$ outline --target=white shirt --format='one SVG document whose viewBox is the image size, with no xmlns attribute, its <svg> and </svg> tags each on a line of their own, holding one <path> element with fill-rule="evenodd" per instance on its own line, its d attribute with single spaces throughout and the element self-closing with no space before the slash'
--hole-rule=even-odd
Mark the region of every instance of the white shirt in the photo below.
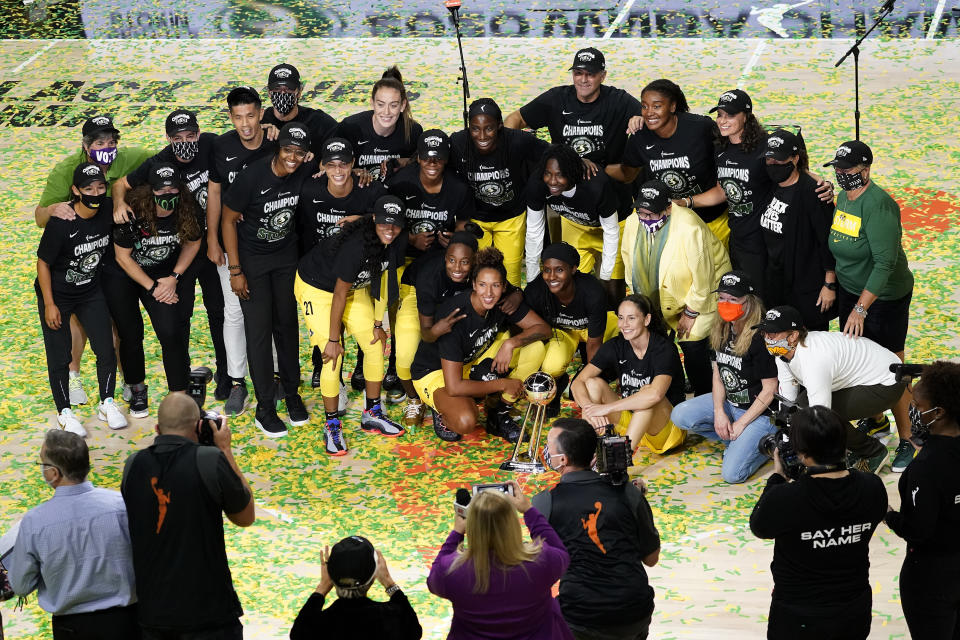
<svg viewBox="0 0 960 640">
<path fill-rule="evenodd" d="M 894 353 L 866 338 L 850 338 L 839 332 L 812 331 L 808 333 L 804 344 L 798 345 L 792 359 L 788 362 L 780 358 L 776 359 L 781 395 L 792 401 L 798 396 L 798 385 L 802 385 L 807 391 L 809 406 L 821 405 L 830 408 L 832 392 L 853 387 L 876 385 L 891 386 L 896 384 L 895 376 L 890 370 L 890 364 L 899 364 L 900 360 Z"/>
</svg>

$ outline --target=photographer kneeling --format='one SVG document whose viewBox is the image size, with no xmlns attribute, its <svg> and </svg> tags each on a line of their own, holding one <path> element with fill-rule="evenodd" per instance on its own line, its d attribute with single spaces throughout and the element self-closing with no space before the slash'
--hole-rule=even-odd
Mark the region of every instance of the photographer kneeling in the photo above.
<svg viewBox="0 0 960 640">
<path fill-rule="evenodd" d="M 654 593 L 648 582 L 644 566 L 653 567 L 659 560 L 660 540 L 649 506 L 641 490 L 631 483 L 615 485 L 591 469 L 592 460 L 597 451 L 598 435 L 586 420 L 565 418 L 554 421 L 548 434 L 545 459 L 549 467 L 561 474 L 560 482 L 551 490 L 540 493 L 532 499 L 534 507 L 544 515 L 560 537 L 571 556 L 571 564 L 560 580 L 559 597 L 561 612 L 577 640 L 641 640 L 647 637 L 654 605 Z"/>
<path fill-rule="evenodd" d="M 783 448 L 774 449 L 774 470 L 750 517 L 751 530 L 757 537 L 776 540 L 771 568 L 774 584 L 767 634 L 770 639 L 785 640 L 816 637 L 820 640 L 857 640 L 868 638 L 871 622 L 872 592 L 869 583 L 869 541 L 887 509 L 887 495 L 882 481 L 874 475 L 844 468 L 847 427 L 836 413 L 820 405 L 799 410 L 792 416 L 787 441 L 805 470 L 795 482 L 788 482 L 780 456 Z"/>
</svg>

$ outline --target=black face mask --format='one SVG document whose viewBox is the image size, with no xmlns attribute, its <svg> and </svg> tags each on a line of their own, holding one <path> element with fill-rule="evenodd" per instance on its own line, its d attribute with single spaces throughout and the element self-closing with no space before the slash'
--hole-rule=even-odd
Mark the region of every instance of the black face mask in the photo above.
<svg viewBox="0 0 960 640">
<path fill-rule="evenodd" d="M 791 162 L 784 164 L 765 164 L 766 171 L 771 180 L 776 184 L 786 181 L 790 177 L 796 166 Z"/>
<path fill-rule="evenodd" d="M 92 210 L 98 210 L 106 196 L 106 192 L 98 195 L 90 195 L 81 193 L 78 200 L 86 207 Z"/>
<path fill-rule="evenodd" d="M 161 208 L 168 211 L 173 211 L 178 203 L 179 199 L 179 194 L 166 194 L 158 195 L 154 194 L 154 202 Z"/>
<path fill-rule="evenodd" d="M 852 191 L 862 188 L 866 183 L 862 171 L 853 174 L 843 173 L 836 171 L 836 177 L 838 185 L 845 191 Z"/>
<path fill-rule="evenodd" d="M 172 151 L 177 158 L 187 162 L 190 162 L 199 152 L 199 141 L 179 141 L 171 143 Z"/>
<path fill-rule="evenodd" d="M 273 106 L 280 114 L 285 115 L 289 114 L 297 104 L 298 96 L 294 93 L 275 91 L 271 91 L 269 94 Z"/>
</svg>

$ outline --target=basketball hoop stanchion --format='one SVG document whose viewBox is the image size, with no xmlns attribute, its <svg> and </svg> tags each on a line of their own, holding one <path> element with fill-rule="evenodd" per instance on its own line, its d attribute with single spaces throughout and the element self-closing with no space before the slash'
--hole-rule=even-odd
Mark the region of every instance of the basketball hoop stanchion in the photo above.
<svg viewBox="0 0 960 640">
<path fill-rule="evenodd" d="M 553 399 L 557 393 L 556 383 L 553 377 L 543 372 L 534 372 L 524 382 L 524 393 L 529 403 L 525 412 L 520 435 L 515 445 L 512 457 L 500 465 L 500 469 L 517 473 L 542 473 L 546 470 L 538 457 L 543 428 L 546 417 L 547 406 Z M 523 443 L 527 434 L 529 438 L 529 446 L 523 451 Z"/>
</svg>

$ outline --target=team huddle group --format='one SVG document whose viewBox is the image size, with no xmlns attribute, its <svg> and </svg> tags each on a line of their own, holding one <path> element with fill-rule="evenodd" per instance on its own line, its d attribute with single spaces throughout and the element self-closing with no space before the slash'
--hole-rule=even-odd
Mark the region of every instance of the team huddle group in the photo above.
<svg viewBox="0 0 960 640">
<path fill-rule="evenodd" d="M 87 337 L 96 356 L 100 417 L 113 429 L 128 424 L 114 398 L 118 364 L 131 417 L 148 415 L 142 304 L 159 340 L 168 390 L 186 391 L 190 375 L 190 328 L 199 281 L 216 357 L 215 396 L 232 416 L 245 412 L 248 370 L 256 399 L 256 426 L 271 438 L 289 433 L 276 408 L 283 402 L 291 426 L 305 425 L 310 417 L 300 393 L 300 318 L 305 322 L 313 349 L 312 385 L 323 395 L 326 452 L 341 456 L 349 450 L 341 421 L 349 399 L 341 370 L 346 336 L 356 339 L 358 363 L 349 383 L 365 395 L 360 429 L 391 438 L 424 421 L 429 408 L 437 437 L 452 442 L 477 428 L 484 397 L 487 432 L 514 442 L 521 436 L 514 407 L 526 376 L 540 369 L 557 379 L 558 394 L 547 415 L 556 415 L 565 390 L 598 431 L 608 424 L 659 453 L 671 450 L 691 431 L 726 442 L 723 478 L 742 483 L 765 461 L 755 444 L 774 429 L 769 412 L 774 392 L 834 408 L 845 420 L 860 420 L 849 434 L 850 463 L 877 471 L 889 454 L 876 435 L 891 428 L 884 411 L 892 408 L 901 437 L 893 467 L 901 471 L 914 455 L 907 415 L 910 394 L 888 369 L 902 359 L 913 281 L 901 244 L 899 206 L 871 179 L 872 150 L 860 141 L 843 142 L 830 162 L 841 192 L 811 171 L 799 126 L 761 127 L 749 96 L 740 89 L 722 93 L 709 116 L 693 114 L 679 85 L 663 79 L 648 83 L 638 98 L 607 84 L 604 54 L 590 47 L 574 54 L 571 85 L 551 88 L 504 118 L 498 102 L 484 97 L 470 104 L 464 129 L 449 135 L 416 122 L 399 70 L 389 68 L 371 89 L 371 108 L 337 122 L 324 111 L 299 104 L 303 84 L 295 66 L 279 63 L 268 74 L 269 109 L 253 87 L 237 87 L 226 98 L 233 129 L 221 135 L 200 131 L 196 114 L 178 108 L 165 119 L 166 146 L 156 154 L 124 145 L 109 115 L 92 116 L 83 126 L 82 150 L 55 165 L 35 214 L 40 227 L 36 289 L 52 394 L 62 428 L 87 435 L 71 406 L 87 402 L 78 368 Z M 405 403 L 400 420 L 389 418 L 383 403 Z M 566 371 L 578 353 L 583 366 L 571 382 Z M 829 321 L 838 316 L 843 332 L 827 333 Z M 546 126 L 553 145 L 530 132 Z"/>
</svg>

